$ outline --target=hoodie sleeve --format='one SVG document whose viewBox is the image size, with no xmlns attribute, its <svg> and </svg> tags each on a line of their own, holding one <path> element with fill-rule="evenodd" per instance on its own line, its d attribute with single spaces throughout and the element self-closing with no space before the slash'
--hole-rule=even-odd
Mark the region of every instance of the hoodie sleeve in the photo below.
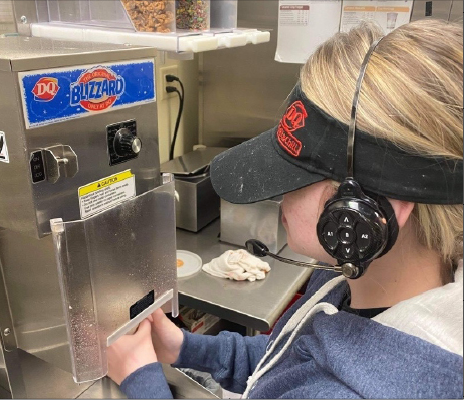
<svg viewBox="0 0 466 400">
<path fill-rule="evenodd" d="M 173 397 L 163 372 L 162 365 L 157 362 L 156 363 L 152 363 L 140 368 L 123 380 L 120 386 L 121 391 L 130 399 L 171 399 Z"/>
<path fill-rule="evenodd" d="M 191 368 L 196 370 L 210 373 L 215 381 L 219 383 L 222 387 L 232 392 L 239 393 L 243 393 L 246 387 L 247 380 L 254 371 L 265 352 L 268 336 L 264 335 L 260 335 L 252 337 L 244 337 L 238 333 L 228 332 L 222 332 L 216 336 L 193 334 L 183 330 L 184 338 L 179 358 L 172 366 L 179 368 Z"/>
</svg>

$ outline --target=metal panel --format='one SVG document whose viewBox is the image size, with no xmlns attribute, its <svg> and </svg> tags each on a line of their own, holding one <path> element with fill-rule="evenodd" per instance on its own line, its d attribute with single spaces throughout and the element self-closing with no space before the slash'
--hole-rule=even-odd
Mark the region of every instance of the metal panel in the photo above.
<svg viewBox="0 0 466 400">
<path fill-rule="evenodd" d="M 0 227 L 9 228 L 19 231 L 23 231 L 30 230 L 32 235 L 36 230 L 31 227 L 32 223 L 35 219 L 31 185 L 25 185 L 23 181 L 28 175 L 28 162 L 25 161 L 25 148 L 24 137 L 21 133 L 22 129 L 22 119 L 21 106 L 15 82 L 11 73 L 0 71 L 0 86 L 2 89 L 2 94 L 0 97 L 0 131 L 4 132 L 8 148 L 10 163 L 0 163 L 2 172 L 0 175 L 0 185 L 3 194 L 0 198 Z M 17 177 L 23 177 L 23 179 L 14 179 Z"/>
<path fill-rule="evenodd" d="M 30 28 L 30 24 L 37 22 L 36 0 L 25 0 L 17 1 L 13 0 L 12 2 L 14 7 L 15 21 L 17 30 L 21 35 L 30 36 L 31 32 Z M 38 0 L 37 4 L 41 3 L 43 4 L 46 0 Z"/>
<path fill-rule="evenodd" d="M 252 238 L 258 239 L 266 245 L 272 253 L 278 253 L 285 246 L 287 239 L 285 230 L 281 221 L 281 204 L 283 200 L 282 195 L 271 199 L 251 204 L 232 204 L 222 199 L 220 206 L 221 210 L 220 217 L 221 223 L 220 236 L 220 240 L 232 244 L 243 247 L 246 241 Z"/>
<path fill-rule="evenodd" d="M 210 146 L 225 146 L 230 147 L 252 137 L 276 125 L 284 110 L 284 101 L 298 78 L 301 65 L 295 64 L 285 64 L 274 61 L 277 39 L 278 15 L 278 0 L 238 0 L 238 26 L 272 30 L 269 43 L 237 49 L 220 50 L 215 52 L 207 52 L 200 55 L 201 81 L 200 114 L 200 143 Z M 462 21 L 464 0 L 433 0 L 433 18 L 442 18 L 454 21 Z M 425 18 L 425 0 L 414 0 L 412 20 Z"/>
<path fill-rule="evenodd" d="M 463 22 L 464 18 L 464 1 L 462 0 L 453 0 L 453 1 L 449 17 L 449 20 L 453 22 Z"/>
<path fill-rule="evenodd" d="M 235 49 L 213 51 L 200 54 L 201 66 L 201 113 L 200 142 L 208 146 L 224 146 L 229 147 L 254 136 L 276 125 L 283 111 L 284 101 L 298 79 L 301 65 L 281 63 L 274 61 L 277 39 L 278 13 L 278 0 L 238 0 L 238 27 L 253 27 L 259 29 L 271 30 L 271 38 L 269 43 Z"/>
<path fill-rule="evenodd" d="M 0 3 L 0 34 L 11 33 L 16 32 L 16 28 L 14 22 L 14 18 L 13 5 L 11 0 L 2 0 Z"/>
<path fill-rule="evenodd" d="M 5 70 L 22 71 L 81 65 L 114 61 L 130 60 L 136 58 L 155 58 L 156 54 L 156 49 L 147 47 L 86 42 L 55 40 L 33 37 L 6 37 L 0 39 L 0 68 Z M 11 64 L 10 68 L 4 69 L 6 64 Z"/>
<path fill-rule="evenodd" d="M 67 399 L 76 398 L 93 383 L 76 384 L 73 380 L 72 375 L 47 363 L 36 357 L 19 349 L 18 348 L 17 352 L 25 384 L 25 395 L 20 397 L 14 394 L 13 398 L 30 398 L 35 399 L 39 398 L 50 399 Z"/>
<path fill-rule="evenodd" d="M 44 359 L 60 368 L 70 371 L 70 355 L 67 337 L 56 264 L 54 256 L 52 239 L 51 235 L 39 240 L 10 230 L 0 230 L 0 260 L 3 266 L 3 270 L 6 285 L 8 289 L 9 303 L 13 321 L 13 327 L 18 346 L 36 356 Z"/>
<path fill-rule="evenodd" d="M 176 223 L 178 228 L 186 229 L 193 232 L 197 232 L 220 215 L 220 199 L 214 190 L 208 173 L 190 178 L 177 177 L 175 181 L 175 185 L 178 196 L 176 207 Z"/>
<path fill-rule="evenodd" d="M 0 396 L 3 390 L 8 392 L 10 397 L 24 398 L 26 395 L 25 384 L 23 378 L 23 372 L 19 360 L 16 345 L 16 339 L 14 333 L 13 324 L 7 294 L 1 260 L 0 261 L 0 390 Z"/>
<path fill-rule="evenodd" d="M 411 21 L 429 18 L 442 19 L 449 20 L 450 11 L 455 0 L 435 0 L 431 1 L 421 0 L 414 0 Z M 430 14 L 431 9 L 431 16 Z M 460 1 L 463 2 L 463 0 Z"/>
<path fill-rule="evenodd" d="M 3 191 L 9 195 L 0 197 L 0 226 L 32 235 L 41 236 L 50 232 L 49 219 L 60 217 L 66 221 L 75 220 L 80 218 L 77 190 L 81 186 L 128 169 L 136 176 L 136 193 L 140 194 L 159 185 L 160 181 L 159 155 L 157 129 L 157 107 L 155 102 L 83 117 L 67 121 L 32 129 L 25 129 L 17 72 L 0 72 L 0 84 L 2 88 L 0 99 L 0 130 L 5 132 L 11 163 L 1 165 L 0 185 Z M 55 64 L 72 65 L 82 65 L 84 54 L 95 64 L 119 58 L 126 60 L 128 55 L 140 57 L 155 53 L 155 49 L 131 48 L 126 52 L 123 47 L 108 45 L 97 46 L 94 51 L 92 46 L 40 39 L 31 41 L 38 44 L 37 51 L 33 52 L 31 43 L 24 42 L 25 38 L 0 38 L 0 59 L 19 61 L 30 67 L 39 59 L 55 58 Z M 33 185 L 30 180 L 29 161 L 31 152 L 58 144 L 70 146 L 77 156 L 80 170 L 78 174 L 71 179 L 63 179 L 54 184 L 43 182 Z M 117 165 L 109 166 L 106 125 L 136 119 L 138 136 L 144 144 L 141 152 L 137 158 Z M 46 49 L 43 55 L 40 50 Z"/>
</svg>

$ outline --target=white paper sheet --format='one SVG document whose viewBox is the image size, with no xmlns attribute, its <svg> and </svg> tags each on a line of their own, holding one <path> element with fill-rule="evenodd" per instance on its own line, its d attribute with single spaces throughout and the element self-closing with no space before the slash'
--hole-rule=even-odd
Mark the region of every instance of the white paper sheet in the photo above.
<svg viewBox="0 0 466 400">
<path fill-rule="evenodd" d="M 347 32 L 364 20 L 375 21 L 384 31 L 386 35 L 394 29 L 409 22 L 411 17 L 413 0 L 343 0 L 340 31 Z"/>
<path fill-rule="evenodd" d="M 278 30 L 277 51 L 276 49 L 275 60 L 281 62 L 296 63 L 300 63 L 304 64 L 317 47 L 339 31 L 340 23 L 342 0 L 279 0 Z"/>
</svg>

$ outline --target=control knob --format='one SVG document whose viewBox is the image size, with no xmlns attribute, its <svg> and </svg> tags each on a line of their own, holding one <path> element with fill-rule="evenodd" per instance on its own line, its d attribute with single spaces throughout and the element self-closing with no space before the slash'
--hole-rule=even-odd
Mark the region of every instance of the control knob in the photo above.
<svg viewBox="0 0 466 400">
<path fill-rule="evenodd" d="M 116 132 L 114 140 L 114 145 L 115 153 L 120 157 L 134 156 L 138 154 L 141 150 L 142 146 L 142 142 L 138 137 L 133 135 L 129 129 L 125 128 L 121 128 Z"/>
</svg>

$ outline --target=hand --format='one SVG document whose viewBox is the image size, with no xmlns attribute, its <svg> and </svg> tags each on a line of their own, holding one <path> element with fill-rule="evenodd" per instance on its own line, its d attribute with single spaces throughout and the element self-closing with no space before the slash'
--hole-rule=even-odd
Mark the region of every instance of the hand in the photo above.
<svg viewBox="0 0 466 400">
<path fill-rule="evenodd" d="M 132 335 L 125 335 L 120 338 L 107 349 L 108 372 L 107 375 L 116 383 L 120 385 L 123 380 L 138 369 L 151 363 L 158 361 L 151 339 L 151 321 L 145 318 L 140 324 L 136 333 Z"/>
<path fill-rule="evenodd" d="M 157 309 L 152 315 L 152 338 L 155 350 L 155 351 L 160 362 L 168 364 L 174 363 L 178 358 L 183 340 L 183 332 L 174 323 L 169 320 L 161 309 Z"/>
</svg>

